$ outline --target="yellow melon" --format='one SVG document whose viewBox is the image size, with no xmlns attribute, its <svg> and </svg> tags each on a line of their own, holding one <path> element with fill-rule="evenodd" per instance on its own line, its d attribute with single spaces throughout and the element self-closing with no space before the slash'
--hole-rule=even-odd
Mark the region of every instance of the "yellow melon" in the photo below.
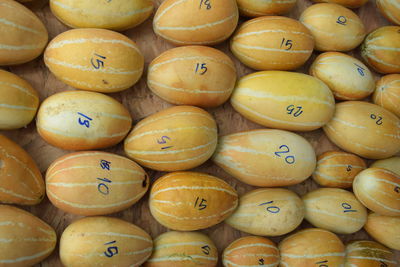
<svg viewBox="0 0 400 267">
<path fill-rule="evenodd" d="M 142 120 L 136 125 L 125 140 L 124 150 L 127 155 L 134 160 L 143 166 L 153 169 L 163 171 L 173 171 L 191 169 L 203 163 L 212 156 L 217 144 L 217 126 L 215 121 L 211 115 L 202 109 L 190 106 L 175 106 L 153 114 Z"/>
<path fill-rule="evenodd" d="M 237 0 L 237 2 L 240 14 L 245 16 L 254 17 L 269 15 L 280 15 L 288 13 L 292 9 L 296 6 L 297 0 L 284 0 L 286 1 L 278 0 L 265 1 L 251 0 Z"/>
<path fill-rule="evenodd" d="M 380 160 L 375 161 L 370 167 L 383 168 L 395 173 L 395 174 L 400 175 L 400 157 L 390 157 L 392 158 L 388 158 Z"/>
<path fill-rule="evenodd" d="M 68 150 L 80 150 L 104 148 L 114 145 L 121 141 L 127 134 L 131 127 L 132 120 L 128 110 L 122 104 L 110 97 L 99 93 L 83 91 L 68 91 L 57 93 L 47 98 L 42 104 L 39 109 L 37 117 L 37 129 L 42 138 L 52 145 Z"/>
<path fill-rule="evenodd" d="M 57 237 L 53 228 L 37 217 L 21 209 L 6 205 L 0 205 L 0 238 L 1 242 L 0 259 L 0 266 L 5 267 L 10 267 L 33 266 L 48 257 L 53 251 L 57 242 Z"/>
<path fill-rule="evenodd" d="M 12 203 L 22 205 L 35 205 L 42 201 L 45 193 L 45 185 L 40 170 L 30 155 L 20 146 L 4 136 L 0 134 L 0 202 L 5 203 Z"/>
<path fill-rule="evenodd" d="M 0 129 L 5 130 L 15 129 L 23 127 L 30 123 L 33 119 L 39 106 L 39 97 L 37 91 L 27 82 L 13 73 L 2 70 L 0 70 Z"/>
<path fill-rule="evenodd" d="M 392 112 L 397 116 L 400 117 L 400 74 L 391 74 L 384 76 L 378 80 L 375 91 L 372 97 L 373 102 Z"/>
<path fill-rule="evenodd" d="M 377 6 L 383 15 L 390 21 L 395 24 L 400 25 L 400 6 L 398 2 L 394 0 L 377 0 L 376 3 Z"/>
<path fill-rule="evenodd" d="M 303 24 L 296 20 L 290 18 L 277 16 L 265 16 L 250 20 L 242 24 L 237 30 L 231 40 L 231 50 L 238 59 L 247 66 L 257 70 L 292 70 L 298 68 L 304 64 L 311 55 L 314 47 L 314 39 L 309 30 Z"/>
<path fill-rule="evenodd" d="M 362 6 L 368 2 L 368 0 L 313 0 L 313 2 L 320 3 L 325 2 L 329 3 L 333 3 L 338 4 L 344 6 L 348 8 L 358 8 Z"/>
<path fill-rule="evenodd" d="M 132 161 L 124 157 L 114 154 L 96 151 L 86 151 L 68 154 L 55 160 L 49 167 L 46 174 L 46 190 L 48 198 L 56 207 L 67 212 L 82 215 L 102 215 L 117 212 L 126 209 L 138 201 L 146 192 L 149 186 L 149 177 L 139 165 Z"/>
<path fill-rule="evenodd" d="M 377 241 L 386 246 L 392 249 L 400 250 L 400 216 L 392 217 L 394 216 L 388 216 L 380 215 L 376 213 L 372 213 L 368 215 L 367 222 L 364 227 L 367 233 Z"/>
<path fill-rule="evenodd" d="M 367 240 L 363 240 L 359 241 L 353 241 L 346 245 L 346 250 L 345 267 L 367 267 L 371 266 L 390 267 L 394 267 L 398 266 L 393 252 L 387 248 L 376 242 Z"/>
<path fill-rule="evenodd" d="M 57 78 L 69 85 L 79 89 L 108 93 L 121 91 L 130 87 L 136 83 L 140 78 L 142 74 L 144 65 L 144 58 L 136 43 L 124 35 L 113 31 L 102 29 L 73 29 L 62 33 L 58 35 L 50 42 L 45 51 L 44 58 L 46 65 Z"/>
<path fill-rule="evenodd" d="M 0 15 L 2 22 L 0 25 L 0 66 L 5 65 L 14 65 L 28 62 L 38 57 L 43 52 L 48 40 L 48 32 L 43 24 L 33 12 L 18 2 L 11 0 L 0 0 Z"/>
<path fill-rule="evenodd" d="M 188 231 L 197 230 L 207 228 L 223 221 L 236 209 L 238 202 L 237 191 L 224 181 L 211 175 L 195 172 L 174 172 L 165 175 L 156 180 L 151 189 L 149 203 L 151 213 L 156 220 L 161 224 L 173 230 Z"/>
</svg>

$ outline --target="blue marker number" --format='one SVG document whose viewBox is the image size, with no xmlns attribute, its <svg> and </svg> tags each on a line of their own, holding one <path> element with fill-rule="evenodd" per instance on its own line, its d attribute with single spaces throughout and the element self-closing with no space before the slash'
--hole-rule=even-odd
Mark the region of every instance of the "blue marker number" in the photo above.
<svg viewBox="0 0 400 267">
<path fill-rule="evenodd" d="M 286 145 L 281 145 L 279 148 L 280 151 L 276 151 L 275 154 L 278 157 L 282 157 L 281 153 L 282 154 L 285 154 L 290 152 L 290 150 L 288 146 Z M 293 164 L 295 161 L 295 157 L 293 155 L 289 155 L 285 157 L 285 162 L 288 164 Z"/>
<path fill-rule="evenodd" d="M 353 210 L 351 205 L 347 203 L 342 203 L 341 206 L 343 207 L 344 211 L 343 211 L 344 213 L 349 212 L 357 212 L 357 210 Z"/>
<path fill-rule="evenodd" d="M 113 256 L 118 254 L 118 247 L 116 246 L 110 246 L 110 248 L 109 246 L 105 252 L 104 250 L 104 254 L 105 256 L 110 258 L 113 257 Z M 106 245 L 115 244 L 116 242 L 117 241 L 113 241 L 103 244 Z"/>
<path fill-rule="evenodd" d="M 289 105 L 289 107 L 288 105 L 286 109 L 288 112 L 286 113 L 295 116 L 293 117 L 297 117 L 299 116 L 303 113 L 302 106 L 297 106 L 297 107 L 293 105 Z"/>
<path fill-rule="evenodd" d="M 90 61 L 92 66 L 96 69 L 99 69 L 104 67 L 104 59 L 106 59 L 106 57 L 95 53 L 94 56 L 95 57 L 92 57 Z"/>
<path fill-rule="evenodd" d="M 92 121 L 92 118 L 91 118 L 87 116 L 82 113 L 78 112 L 77 114 L 82 117 L 80 117 L 78 118 L 78 122 L 80 125 L 84 125 L 86 128 L 90 128 L 90 121 Z"/>
<path fill-rule="evenodd" d="M 99 192 L 104 195 L 108 195 L 110 190 L 108 184 L 111 184 L 112 182 L 112 181 L 106 178 L 98 178 L 96 179 L 102 182 L 100 183 L 99 183 L 97 187 Z"/>
<path fill-rule="evenodd" d="M 269 212 L 272 213 L 276 214 L 274 213 L 278 213 L 280 212 L 280 208 L 276 206 L 270 205 L 268 204 L 272 204 L 273 202 L 274 201 L 270 201 L 268 202 L 267 202 L 259 204 L 259 206 L 261 206 L 268 205 L 267 208 L 265 209 Z"/>
</svg>

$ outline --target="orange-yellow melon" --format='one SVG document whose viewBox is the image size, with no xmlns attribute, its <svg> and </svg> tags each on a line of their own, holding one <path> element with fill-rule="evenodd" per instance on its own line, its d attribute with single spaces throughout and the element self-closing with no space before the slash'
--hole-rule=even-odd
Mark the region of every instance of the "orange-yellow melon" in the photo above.
<svg viewBox="0 0 400 267">
<path fill-rule="evenodd" d="M 314 170 L 316 165 L 316 158 L 314 150 L 310 143 L 305 139 L 297 134 L 282 130 L 268 129 L 261 129 L 236 133 L 220 137 L 218 143 L 217 149 L 212 158 L 214 163 L 239 180 L 250 185 L 266 187 L 285 186 L 301 183 L 310 176 Z"/>
<path fill-rule="evenodd" d="M 373 159 L 380 159 L 390 157 L 400 151 L 400 119 L 390 112 L 380 106 L 371 103 L 359 101 L 346 101 L 337 104 L 334 116 L 323 128 L 326 134 L 331 141 L 344 150 L 358 155 L 362 157 Z"/>
<path fill-rule="evenodd" d="M 64 267 L 91 266 L 139 266 L 149 258 L 152 252 L 153 242 L 149 234 L 142 229 L 135 225 L 126 221 L 117 218 L 96 216 L 98 217 L 88 217 L 75 221 L 66 228 L 62 234 L 60 241 L 59 257 Z"/>
<path fill-rule="evenodd" d="M 153 22 L 153 29 L 156 34 L 171 43 L 177 45 L 212 45 L 220 43 L 228 38 L 233 32 L 237 26 L 239 14 L 236 0 L 220 0 L 216 1 L 212 0 L 164 0 L 156 11 Z"/>
<path fill-rule="evenodd" d="M 86 151 L 67 154 L 57 159 L 50 165 L 46 173 L 46 188 L 47 195 L 52 204 L 62 210 L 70 213 L 88 216 L 93 215 L 101 215 L 113 213 L 126 209 L 138 201 L 146 192 L 149 186 L 149 177 L 139 165 L 132 161 L 124 157 L 115 154 L 97 151 Z"/>
<path fill-rule="evenodd" d="M 362 204 L 369 209 L 382 215 L 393 216 L 400 216 L 400 175 L 394 173 L 388 170 L 379 168 L 369 168 L 359 173 L 355 178 L 353 184 L 353 191 Z"/>
<path fill-rule="evenodd" d="M 368 2 L 368 0 L 313 0 L 313 2 L 320 3 L 324 2 L 329 3 L 333 3 L 341 5 L 348 8 L 358 8 L 362 6 Z"/>
<path fill-rule="evenodd" d="M 367 240 L 362 240 L 358 241 L 353 241 L 346 245 L 346 254 L 345 263 L 344 267 L 373 267 L 377 266 L 384 267 L 396 267 L 397 263 L 394 253 L 389 249 L 382 245 L 376 242 Z"/>
<path fill-rule="evenodd" d="M 143 166 L 149 168 L 161 171 L 173 171 L 190 169 L 200 165 L 210 158 L 214 152 L 217 144 L 217 126 L 213 117 L 203 109 L 191 106 L 174 106 L 158 112 L 149 116 L 137 123 L 125 140 L 124 150 L 127 156 L 131 158 Z"/>
<path fill-rule="evenodd" d="M 67 25 L 74 28 L 101 28 L 120 31 L 135 27 L 143 22 L 152 14 L 153 8 L 153 4 L 151 0 L 140 0 L 132 1 L 128 0 L 112 1 L 98 1 L 82 0 L 78 1 L 70 0 L 50 0 L 50 7 L 53 14 L 61 21 Z"/>
<path fill-rule="evenodd" d="M 353 154 L 345 152 L 339 151 L 328 151 L 318 156 L 317 166 L 312 175 L 315 182 L 322 186 L 327 187 L 350 188 L 356 175 L 367 167 L 365 161 L 361 158 Z"/>
<path fill-rule="evenodd" d="M 203 107 L 215 107 L 221 105 L 230 97 L 236 82 L 236 70 L 233 61 L 225 54 L 219 50 L 210 47 L 202 46 L 184 46 L 165 51 L 153 60 L 150 64 L 148 69 L 147 82 L 149 89 L 158 96 L 171 103 L 176 104 L 192 105 Z"/>
<path fill-rule="evenodd" d="M 370 167 L 383 168 L 395 173 L 395 174 L 400 175 L 400 158 L 399 156 L 395 156 L 395 157 L 388 158 L 375 161 L 374 163 L 370 165 Z"/>
<path fill-rule="evenodd" d="M 234 109 L 248 119 L 261 125 L 271 128 L 276 128 L 295 131 L 309 131 L 317 129 L 326 124 L 333 117 L 335 106 L 335 101 L 332 93 L 328 87 L 321 81 L 309 75 L 300 73 L 281 71 L 263 71 L 250 74 L 243 77 L 238 81 L 231 98 L 231 103 Z"/>
<path fill-rule="evenodd" d="M 376 0 L 376 4 L 382 14 L 391 22 L 395 24 L 400 25 L 400 6 L 398 1 L 394 0 Z"/>
<path fill-rule="evenodd" d="M 296 6 L 297 0 L 284 0 L 286 1 L 278 0 L 265 1 L 253 0 L 237 0 L 239 11 L 241 15 L 251 17 L 256 17 L 268 15 L 279 15 L 286 14 Z"/>
<path fill-rule="evenodd" d="M 45 185 L 40 170 L 31 156 L 21 147 L 3 135 L 0 135 L 0 203 L 10 203 L 22 205 L 35 205 L 43 200 L 45 193 Z"/>
<path fill-rule="evenodd" d="M 0 0 L 0 15 L 2 22 L 0 25 L 0 66 L 9 65 L 14 65 L 28 62 L 38 57 L 43 52 L 48 40 L 48 33 L 42 21 L 30 10 L 28 8 L 17 2 L 12 0 Z"/>
<path fill-rule="evenodd" d="M 143 266 L 146 267 L 168 267 L 172 266 L 177 267 L 194 267 L 196 266 L 211 267 L 217 266 L 218 258 L 218 251 L 213 241 L 205 234 L 198 232 L 187 232 L 169 231 L 158 236 L 154 241 L 154 246 L 152 255 Z"/>
<path fill-rule="evenodd" d="M 75 88 L 106 93 L 116 92 L 124 90 L 134 85 L 140 78 L 142 74 L 144 66 L 144 58 L 136 43 L 124 35 L 113 31 L 102 29 L 74 29 L 63 32 L 51 40 L 44 53 L 44 60 L 46 65 L 53 74 L 61 81 Z"/>
<path fill-rule="evenodd" d="M 252 190 L 246 193 L 240 197 L 238 209 L 226 220 L 227 224 L 240 231 L 254 235 L 267 236 L 278 236 L 286 234 L 298 227 L 303 220 L 305 211 L 303 202 L 297 194 L 287 189 L 279 188 L 264 188 Z"/>
<path fill-rule="evenodd" d="M 234 212 L 238 204 L 238 196 L 236 190 L 223 180 L 207 174 L 196 172 L 173 172 L 163 176 L 154 182 L 150 192 L 149 204 L 151 213 L 156 220 L 161 224 L 170 229 L 182 231 L 189 231 L 207 228 L 221 222 Z"/>
<path fill-rule="evenodd" d="M 104 148 L 115 145 L 124 139 L 131 127 L 132 120 L 128 110 L 120 103 L 116 100 L 108 96 L 99 93 L 84 91 L 66 91 L 52 95 L 43 101 L 38 111 L 36 124 L 38 132 L 42 138 L 50 144 L 68 150 L 83 150 Z"/>
<path fill-rule="evenodd" d="M 293 70 L 298 68 L 304 64 L 311 55 L 314 47 L 314 39 L 310 32 L 303 24 L 296 20 L 281 16 L 263 16 L 244 22 L 236 31 L 231 40 L 230 46 L 232 52 L 242 63 L 251 68 L 258 70 Z"/>
<path fill-rule="evenodd" d="M 400 216 L 393 217 L 395 216 L 386 216 L 375 213 L 368 214 L 367 222 L 364 227 L 365 231 L 374 239 L 380 243 L 392 249 L 400 250 Z"/>
<path fill-rule="evenodd" d="M 375 91 L 372 97 L 373 102 L 378 105 L 379 105 L 395 114 L 398 117 L 400 117 L 400 74 L 391 74 L 382 77 L 377 82 Z"/>
<path fill-rule="evenodd" d="M 39 97 L 37 91 L 26 81 L 14 74 L 0 69 L 0 130 L 8 130 L 17 129 L 25 126 L 33 120 L 39 105 Z"/>
<path fill-rule="evenodd" d="M 383 74 L 398 73 L 400 72 L 400 26 L 384 26 L 379 28 L 368 34 L 363 43 L 361 49 L 361 54 L 365 62 L 366 62 L 376 71 Z"/>
<path fill-rule="evenodd" d="M 223 265 L 226 267 L 237 267 L 256 266 L 263 265 L 261 266 L 277 267 L 279 263 L 280 259 L 279 251 L 276 245 L 269 239 L 263 237 L 255 236 L 247 236 L 235 240 L 226 247 L 223 253 L 222 258 Z"/>
<path fill-rule="evenodd" d="M 39 218 L 24 210 L 14 207 L 6 205 L 0 205 L 0 238 L 1 242 L 0 259 L 0 266 L 5 267 L 12 267 L 33 266 L 42 261 L 50 255 L 56 247 L 57 239 L 56 233 L 53 228 Z"/>
<path fill-rule="evenodd" d="M 280 266 L 299 266 L 303 267 L 315 266 L 320 267 L 333 266 L 338 267 L 344 265 L 345 255 L 345 247 L 344 245 L 337 235 L 329 231 L 317 228 L 307 228 L 291 235 L 282 240 L 279 244 L 279 248 L 281 255 L 281 259 Z"/>
<path fill-rule="evenodd" d="M 348 51 L 354 49 L 363 41 L 366 34 L 365 26 L 357 14 L 347 8 L 337 4 L 331 3 L 321 3 L 319 4 L 315 4 L 304 10 L 299 19 L 311 32 L 315 39 L 315 49 L 321 51 Z"/>
<path fill-rule="evenodd" d="M 360 230 L 366 222 L 367 218 L 367 210 L 355 196 L 354 194 L 343 189 L 335 188 L 320 188 L 307 193 L 302 197 L 305 207 L 305 219 L 316 227 L 328 230 L 340 234 L 351 234 Z"/>
<path fill-rule="evenodd" d="M 357 59 L 346 54 L 338 52 L 326 52 L 319 55 L 312 64 L 309 71 L 311 75 L 323 81 L 332 91 L 336 99 L 343 100 L 352 100 L 363 99 L 372 93 L 375 88 L 375 83 L 373 75 L 363 63 Z"/>
</svg>

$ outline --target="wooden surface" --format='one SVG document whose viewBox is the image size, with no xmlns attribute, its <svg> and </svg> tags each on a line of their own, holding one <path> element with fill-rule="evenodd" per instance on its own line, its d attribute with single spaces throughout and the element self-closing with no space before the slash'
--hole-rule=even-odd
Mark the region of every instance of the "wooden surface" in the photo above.
<svg viewBox="0 0 400 267">
<path fill-rule="evenodd" d="M 133 87 L 120 93 L 111 94 L 111 96 L 122 102 L 130 111 L 135 123 L 147 116 L 171 105 L 151 93 L 146 85 L 146 70 L 148 65 L 157 55 L 173 46 L 155 35 L 152 29 L 152 17 L 137 27 L 124 32 L 129 37 L 136 42 L 145 56 L 145 73 L 139 82 Z M 15 141 L 30 153 L 36 161 L 43 175 L 52 161 L 69 152 L 51 146 L 41 139 L 36 130 L 34 121 L 28 127 L 18 130 L 0 132 Z M 39 58 L 27 64 L 5 68 L 29 81 L 39 93 L 41 101 L 54 93 L 73 89 L 55 78 L 44 65 L 43 58 Z M 153 220 L 148 207 L 148 193 L 138 203 L 126 210 L 112 215 L 138 225 L 151 234 L 153 238 L 168 230 Z M 262 128 L 262 127 L 245 119 L 231 108 L 229 102 L 219 107 L 207 110 L 215 117 L 218 124 L 220 135 L 232 133 L 244 130 Z M 65 228 L 73 221 L 81 217 L 65 213 L 53 206 L 46 197 L 40 205 L 29 207 L 23 207 L 54 227 L 59 237 Z M 60 33 L 68 29 L 52 15 L 46 0 L 38 0 L 28 5 L 46 25 L 51 39 Z M 229 243 L 245 234 L 235 230 L 223 222 L 213 227 L 202 231 L 210 236 L 216 244 L 220 254 Z M 375 0 L 370 0 L 367 4 L 356 11 L 366 25 L 368 33 L 380 26 L 389 24 L 378 11 L 375 4 Z M 255 188 L 238 181 L 209 161 L 193 170 L 209 173 L 224 179 L 237 189 L 239 195 Z M 315 149 L 318 155 L 325 151 L 337 148 L 326 138 L 321 129 L 300 134 L 309 140 Z M 318 187 L 311 178 L 300 184 L 288 187 L 301 195 Z M 312 3 L 308 0 L 298 0 L 297 6 L 288 16 L 298 19 L 302 11 Z M 38 266 L 61 266 L 58 256 L 58 245 L 53 254 Z M 360 239 L 370 239 L 364 230 L 351 235 L 344 235 L 340 236 L 345 243 L 351 240 Z M 235 60 L 239 78 L 240 77 L 253 71 Z M 225 52 L 233 59 L 233 55 L 229 51 L 228 41 L 215 47 Z M 122 143 L 107 150 L 106 151 L 124 155 Z M 152 182 L 163 174 L 163 173 L 147 170 Z M 315 52 L 307 63 L 299 71 L 306 73 L 310 64 L 317 54 Z M 299 228 L 312 227 L 304 220 Z M 349 53 L 359 58 L 359 49 Z M 396 252 L 396 258 L 400 263 L 400 252 Z M 276 243 L 283 237 L 272 238 Z M 163 0 L 156 0 L 157 7 Z M 245 20 L 242 17 L 240 23 Z M 222 266 L 220 259 L 218 264 Z"/>
</svg>

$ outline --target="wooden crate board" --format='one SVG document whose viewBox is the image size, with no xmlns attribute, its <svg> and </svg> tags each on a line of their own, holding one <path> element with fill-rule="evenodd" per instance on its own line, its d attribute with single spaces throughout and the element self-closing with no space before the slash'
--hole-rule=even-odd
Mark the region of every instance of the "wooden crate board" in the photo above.
<svg viewBox="0 0 400 267">
<path fill-rule="evenodd" d="M 152 17 L 137 27 L 123 33 L 136 42 L 145 56 L 145 71 L 143 76 L 135 86 L 122 92 L 109 94 L 125 105 L 129 110 L 135 123 L 149 115 L 173 105 L 152 94 L 146 85 L 146 70 L 149 63 L 158 55 L 164 51 L 175 47 L 155 35 L 152 29 Z M 27 150 L 37 163 L 43 175 L 50 164 L 57 158 L 70 152 L 59 149 L 48 144 L 37 134 L 34 121 L 25 128 L 11 131 L 0 131 L 0 133 L 6 135 Z M 56 79 L 44 65 L 43 58 L 40 57 L 34 61 L 18 66 L 4 68 L 22 77 L 31 83 L 35 89 L 39 92 L 41 101 L 52 94 L 73 88 L 64 84 Z M 150 233 L 153 238 L 168 230 L 156 222 L 148 210 L 148 192 L 140 201 L 125 211 L 110 215 L 134 223 Z M 258 129 L 263 127 L 247 120 L 233 110 L 229 102 L 219 107 L 207 110 L 216 118 L 220 135 L 251 129 Z M 81 217 L 63 212 L 52 205 L 46 197 L 41 204 L 31 207 L 23 207 L 48 223 L 55 228 L 59 239 L 64 229 L 73 221 Z M 48 0 L 37 0 L 28 5 L 46 25 L 51 39 L 60 33 L 69 29 L 55 18 L 48 7 Z M 220 255 L 225 247 L 234 240 L 247 234 L 238 231 L 223 223 L 221 223 L 213 227 L 203 230 L 216 244 Z M 368 32 L 389 23 L 378 11 L 374 0 L 370 0 L 367 4 L 355 11 L 365 24 Z M 239 195 L 256 188 L 240 182 L 209 161 L 193 170 L 208 173 L 224 179 L 237 189 Z M 320 129 L 312 132 L 299 133 L 311 142 L 318 155 L 328 150 L 337 149 L 327 138 Z M 237 61 L 229 50 L 229 45 L 227 41 L 215 47 L 229 55 L 235 62 L 239 77 L 254 71 Z M 302 183 L 288 188 L 301 195 L 318 188 L 317 184 L 310 178 Z M 51 267 L 62 266 L 58 257 L 58 245 L 53 254 L 37 266 Z M 305 8 L 312 4 L 309 0 L 298 0 L 297 6 L 288 16 L 297 19 Z M 352 240 L 372 239 L 362 230 L 352 235 L 339 235 L 345 243 Z M 124 155 L 122 142 L 120 144 L 105 150 L 114 153 Z M 297 71 L 307 73 L 308 68 L 318 53 L 314 52 L 307 64 Z M 148 170 L 152 182 L 164 173 Z M 313 226 L 304 220 L 299 229 Z M 360 58 L 359 50 L 355 49 L 350 54 Z M 271 238 L 274 242 L 279 242 L 284 236 Z M 396 259 L 400 262 L 400 251 L 395 251 Z M 158 6 L 163 0 L 155 0 L 155 5 Z M 241 18 L 240 23 L 247 19 Z M 375 73 L 375 78 L 381 77 Z M 218 266 L 222 266 L 220 259 Z"/>
</svg>

